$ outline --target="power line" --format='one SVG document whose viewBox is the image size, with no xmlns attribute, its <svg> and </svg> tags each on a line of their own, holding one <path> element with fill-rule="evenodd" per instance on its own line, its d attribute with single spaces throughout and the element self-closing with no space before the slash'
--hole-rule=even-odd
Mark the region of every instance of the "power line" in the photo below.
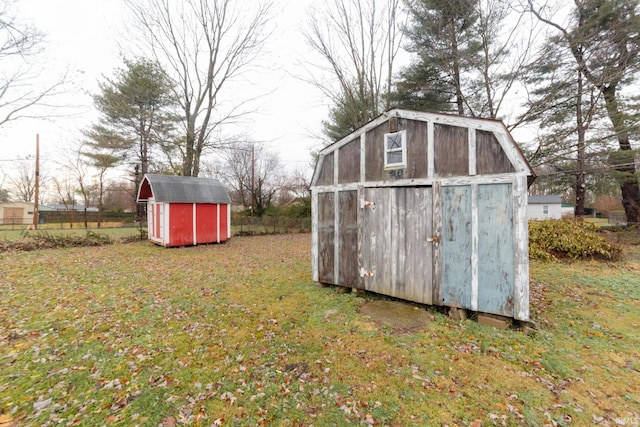
<svg viewBox="0 0 640 427">
<path fill-rule="evenodd" d="M 614 170 L 619 167 L 627 166 L 631 166 L 637 164 L 634 162 L 632 163 L 626 163 L 614 165 L 605 166 L 594 168 L 590 168 L 580 171 L 586 173 L 599 172 L 605 172 L 609 171 L 613 169 Z M 541 177 L 557 175 L 571 174 L 575 174 L 579 172 L 576 168 L 575 170 L 569 170 L 559 171 L 542 174 L 536 174 L 537 177 Z"/>
</svg>

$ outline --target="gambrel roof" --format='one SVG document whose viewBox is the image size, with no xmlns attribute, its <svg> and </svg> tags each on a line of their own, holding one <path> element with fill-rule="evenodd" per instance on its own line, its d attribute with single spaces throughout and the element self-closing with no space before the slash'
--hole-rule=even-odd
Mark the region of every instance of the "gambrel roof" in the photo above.
<svg viewBox="0 0 640 427">
<path fill-rule="evenodd" d="M 206 178 L 177 176 L 154 174 L 146 174 L 140 186 L 137 199 L 138 202 L 144 202 L 151 198 L 158 202 L 193 203 L 225 203 L 230 204 L 231 200 L 226 188 L 218 179 Z"/>
</svg>

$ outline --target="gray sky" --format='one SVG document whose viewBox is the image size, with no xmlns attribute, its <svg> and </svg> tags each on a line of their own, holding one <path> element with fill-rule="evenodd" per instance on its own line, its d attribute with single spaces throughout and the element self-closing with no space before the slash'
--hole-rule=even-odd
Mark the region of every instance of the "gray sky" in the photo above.
<svg viewBox="0 0 640 427">
<path fill-rule="evenodd" d="M 68 69 L 73 77 L 73 83 L 67 96 L 58 101 L 72 106 L 73 116 L 47 119 L 24 119 L 0 127 L 0 160 L 11 158 L 23 158 L 34 155 L 36 134 L 40 135 L 41 159 L 54 159 L 58 150 L 79 139 L 79 131 L 88 126 L 97 118 L 90 96 L 98 91 L 98 81 L 121 65 L 119 43 L 126 43 L 127 36 L 122 37 L 124 20 L 127 12 L 122 0 L 21 0 L 14 5 L 18 12 L 18 21 L 29 22 L 46 35 L 46 49 L 41 58 L 47 70 L 43 79 L 53 78 Z M 319 148 L 320 121 L 325 119 L 328 109 L 326 102 L 315 88 L 295 77 L 305 74 L 300 59 L 308 52 L 299 32 L 299 25 L 304 20 L 306 7 L 312 0 L 274 0 L 275 14 L 274 31 L 266 47 L 266 52 L 258 71 L 245 74 L 243 83 L 234 89 L 235 94 L 247 89 L 250 94 L 265 94 L 252 105 L 257 110 L 238 131 L 244 131 L 256 140 L 263 141 L 270 150 L 277 151 L 288 169 L 308 169 L 310 150 Z M 0 166 L 7 168 L 6 160 Z"/>
</svg>

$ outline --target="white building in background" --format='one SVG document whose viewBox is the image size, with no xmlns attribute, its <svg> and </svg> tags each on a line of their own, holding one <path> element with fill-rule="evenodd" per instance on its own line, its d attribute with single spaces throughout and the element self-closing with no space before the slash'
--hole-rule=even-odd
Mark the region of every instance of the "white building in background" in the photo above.
<svg viewBox="0 0 640 427">
<path fill-rule="evenodd" d="M 544 195 L 540 196 L 528 196 L 527 217 L 528 220 L 560 219 L 563 213 L 562 208 L 562 201 L 560 196 L 554 195 Z"/>
</svg>

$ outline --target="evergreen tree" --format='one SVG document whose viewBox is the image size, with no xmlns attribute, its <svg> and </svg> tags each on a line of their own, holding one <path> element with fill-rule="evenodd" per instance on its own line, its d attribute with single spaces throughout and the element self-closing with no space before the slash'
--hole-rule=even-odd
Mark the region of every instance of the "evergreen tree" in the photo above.
<svg viewBox="0 0 640 427">
<path fill-rule="evenodd" d="M 126 158 L 133 154 L 134 162 L 139 164 L 142 176 L 149 171 L 151 153 L 154 145 L 164 144 L 173 139 L 171 132 L 175 123 L 171 110 L 175 105 L 170 81 L 160 67 L 151 61 L 141 59 L 135 61 L 125 60 L 125 67 L 116 70 L 115 77 L 100 84 L 101 94 L 94 96 L 95 105 L 101 114 L 99 122 L 93 125 L 85 135 L 92 141 L 92 147 L 100 148 L 104 144 L 106 149 L 114 149 L 114 141 L 118 141 L 118 147 Z"/>
<path fill-rule="evenodd" d="M 442 0 L 406 0 L 409 16 L 409 24 L 405 29 L 405 34 L 410 41 L 408 50 L 417 55 L 417 60 L 403 72 L 401 82 L 397 86 L 396 98 L 399 104 L 432 107 L 440 111 L 452 111 L 463 115 L 467 109 L 463 92 L 463 76 L 470 67 L 478 53 L 479 44 L 474 38 L 474 24 L 477 19 L 477 0 L 462 0 L 458 1 Z M 399 95 L 406 94 L 403 100 Z"/>
</svg>

